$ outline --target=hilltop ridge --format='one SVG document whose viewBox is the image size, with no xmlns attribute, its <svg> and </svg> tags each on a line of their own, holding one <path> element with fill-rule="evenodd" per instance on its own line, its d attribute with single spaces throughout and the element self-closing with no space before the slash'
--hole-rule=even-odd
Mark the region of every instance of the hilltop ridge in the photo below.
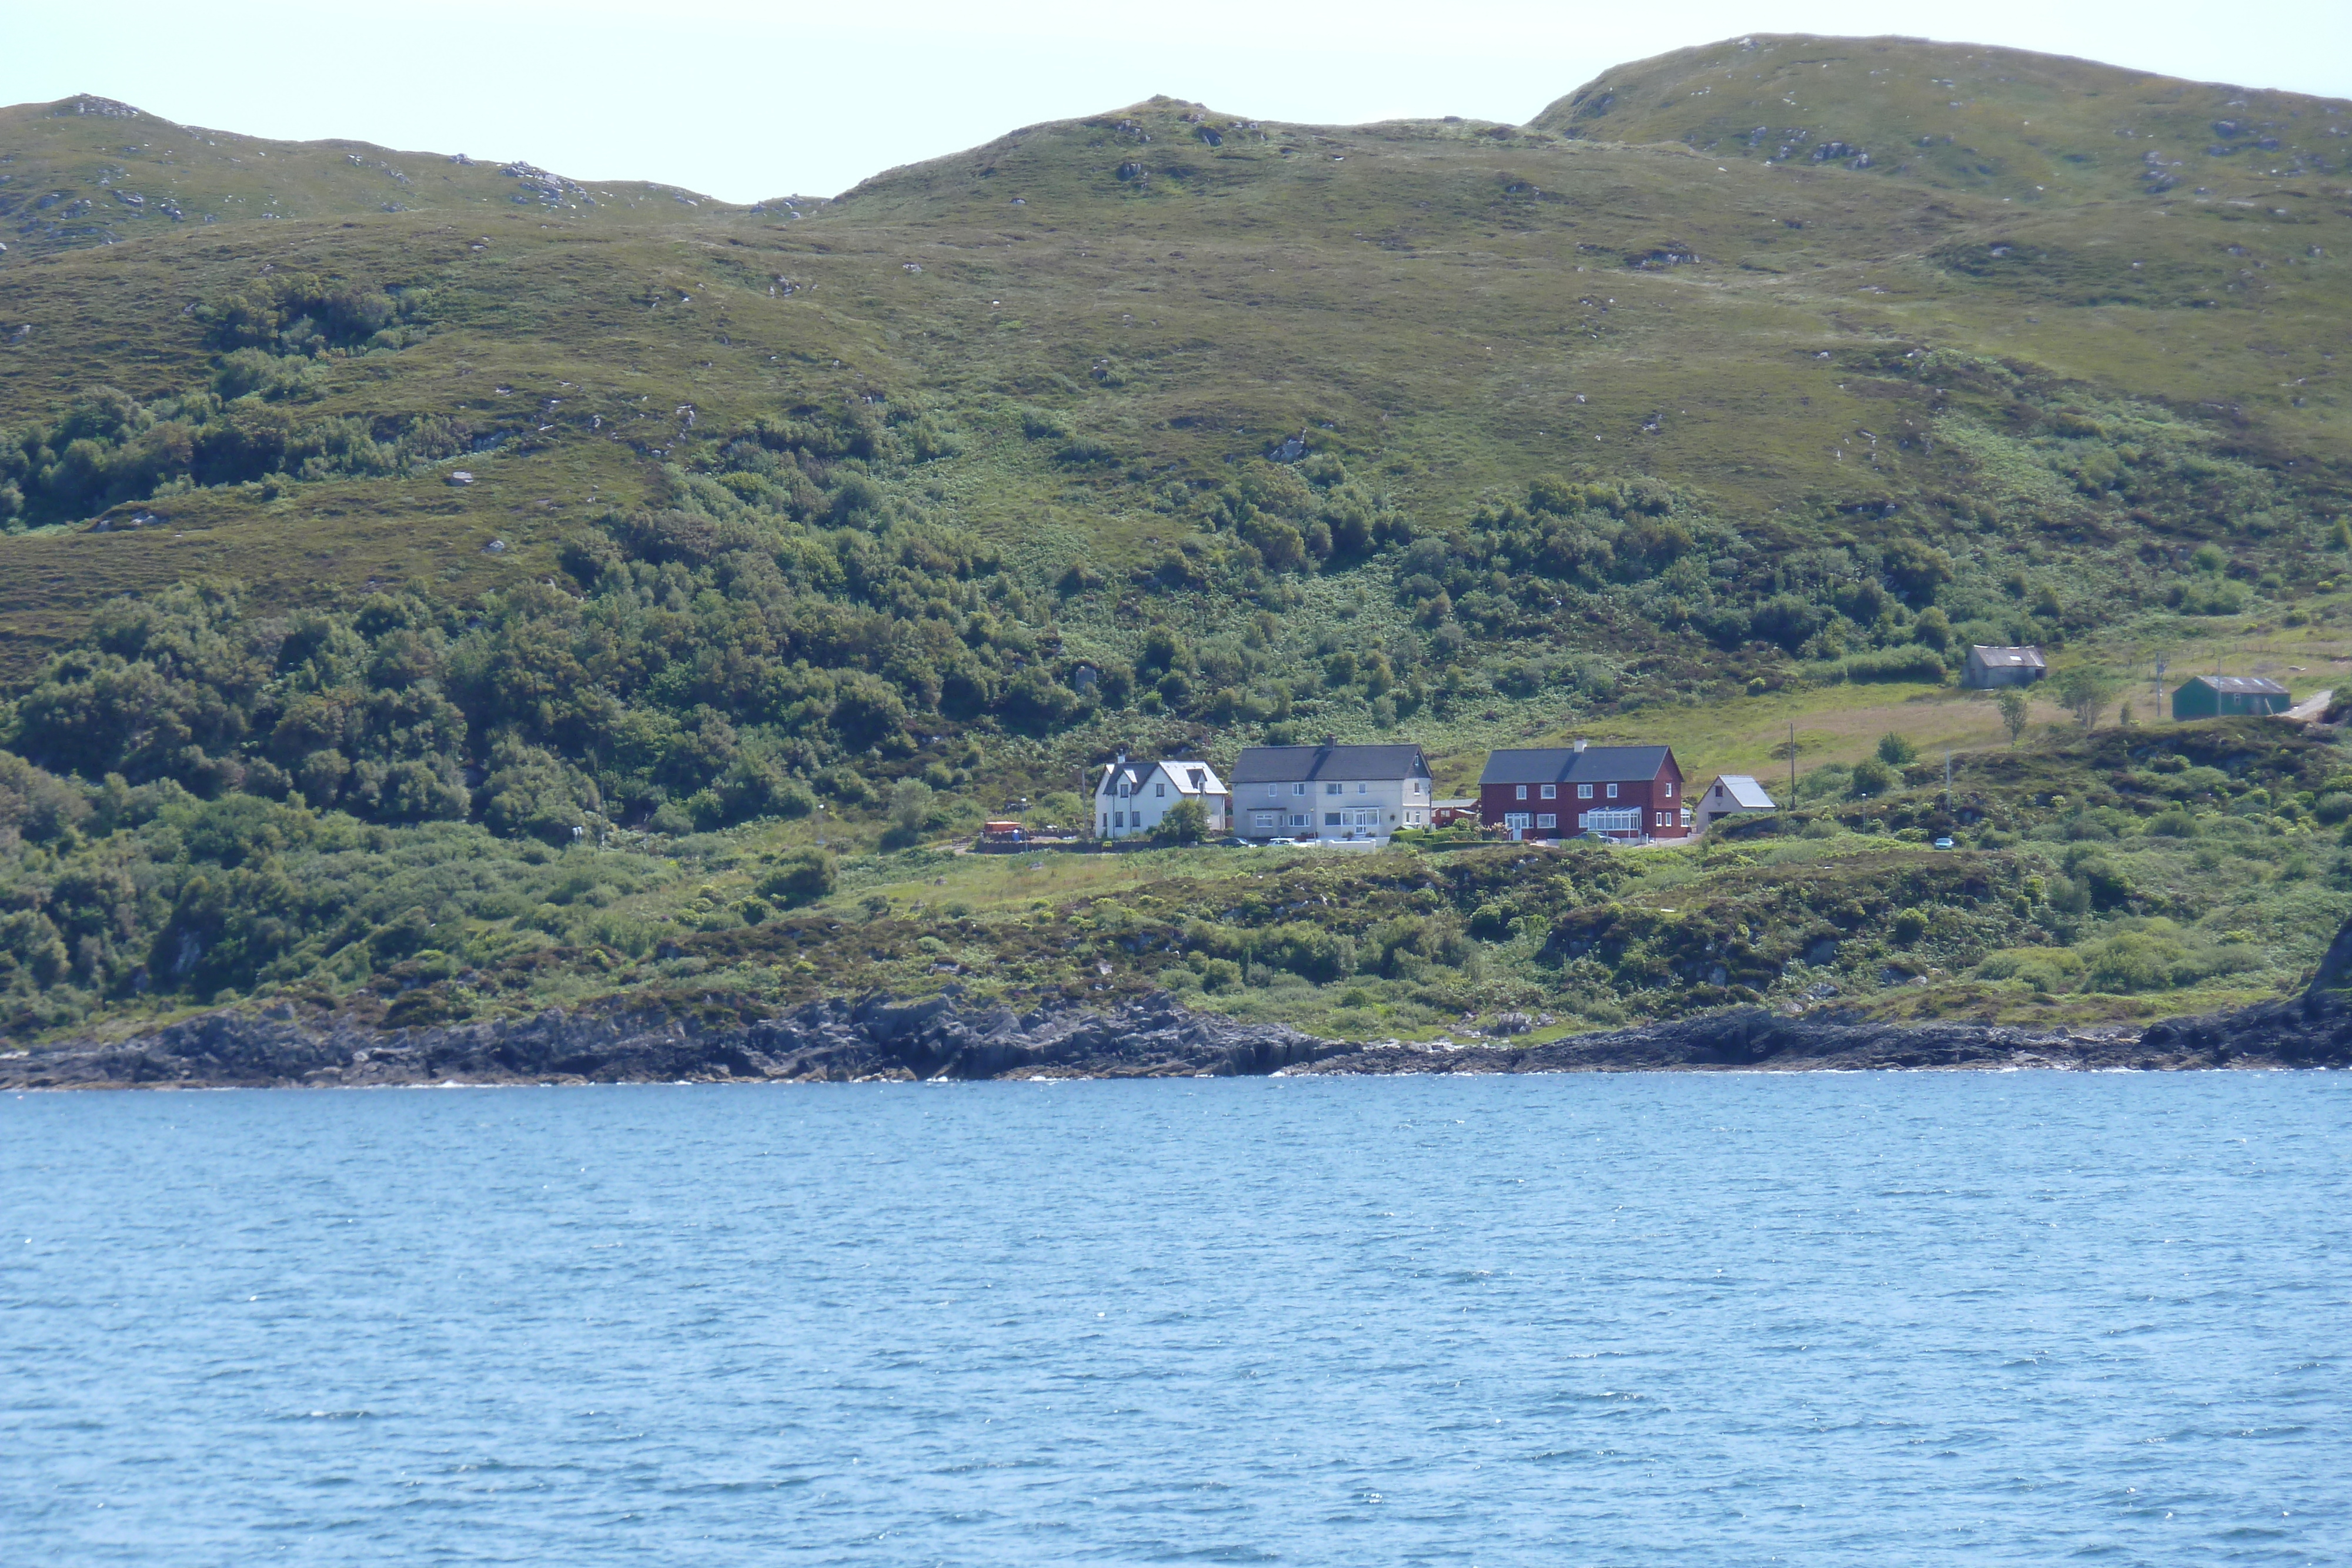
<svg viewBox="0 0 2352 1568">
<path fill-rule="evenodd" d="M 179 124 L 113 99 L 80 93 L 54 102 L 0 108 L 0 233 L 27 254 L 126 242 L 174 227 L 520 206 L 545 213 L 620 214 L 656 203 L 710 205 L 713 199 L 675 187 L 633 181 L 584 183 L 519 161 L 477 160 L 466 154 L 399 152 L 345 139 L 287 141 Z"/>
<path fill-rule="evenodd" d="M 1612 69 L 1547 107 L 1530 124 L 1562 134 L 1634 141 L 1678 141 L 1718 156 L 1784 164 L 1832 165 L 2031 204 L 2168 195 L 2182 187 L 2227 187 L 2233 196 L 2268 181 L 2343 176 L 2352 161 L 2352 100 L 2182 80 L 2083 60 L 2014 49 L 1905 37 L 1839 38 L 1801 35 L 1756 35 L 1682 50 Z"/>
</svg>

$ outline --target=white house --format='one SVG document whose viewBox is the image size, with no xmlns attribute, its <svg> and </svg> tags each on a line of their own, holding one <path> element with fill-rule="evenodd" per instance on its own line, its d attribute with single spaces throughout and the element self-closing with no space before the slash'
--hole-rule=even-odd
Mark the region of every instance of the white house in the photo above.
<svg viewBox="0 0 2352 1568">
<path fill-rule="evenodd" d="M 1724 775 L 1718 777 L 1701 797 L 1696 806 L 1696 823 L 1702 832 L 1717 819 L 1733 815 L 1769 812 L 1778 810 L 1776 803 L 1754 777 L 1742 775 Z"/>
<path fill-rule="evenodd" d="M 1385 842 L 1398 829 L 1430 827 L 1433 806 L 1431 772 L 1420 746 L 1410 744 L 1339 745 L 1328 740 L 1322 746 L 1258 747 L 1244 748 L 1234 765 L 1233 807 L 1236 833 L 1254 841 L 1309 839 L 1318 841 Z"/>
<path fill-rule="evenodd" d="M 1230 801 L 1226 788 L 1209 763 L 1174 758 L 1151 763 L 1129 761 L 1123 754 L 1106 767 L 1097 790 L 1095 810 L 1097 837 L 1119 840 L 1150 833 L 1179 801 L 1189 799 L 1198 801 L 1203 810 L 1208 832 L 1220 837 L 1231 831 Z"/>
</svg>

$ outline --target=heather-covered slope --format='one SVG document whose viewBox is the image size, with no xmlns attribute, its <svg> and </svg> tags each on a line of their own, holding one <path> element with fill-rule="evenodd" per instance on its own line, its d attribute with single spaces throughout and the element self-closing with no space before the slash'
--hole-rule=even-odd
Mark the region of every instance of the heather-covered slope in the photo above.
<svg viewBox="0 0 2352 1568">
<path fill-rule="evenodd" d="M 1072 819 L 1080 768 L 1110 753 L 1330 735 L 1420 739 L 1455 788 L 1489 746 L 1579 734 L 1673 742 L 1689 771 L 1808 769 L 1807 803 L 1917 834 L 1969 826 L 2001 869 L 2001 921 L 1952 926 L 1937 976 L 2020 946 L 2147 937 L 2156 967 L 2043 967 L 2068 995 L 2102 975 L 2160 975 L 2168 1009 L 2205 987 L 2291 982 L 2313 899 L 2336 911 L 2334 749 L 2179 737 L 2111 756 L 2026 729 L 2028 790 L 2003 771 L 1998 716 L 1948 685 L 1969 643 L 2029 641 L 2109 683 L 2163 650 L 2324 685 L 2352 564 L 2339 361 L 2352 316 L 2346 211 L 2322 102 L 2270 97 L 2243 111 L 2302 130 L 2164 187 L 2086 141 L 2126 91 L 2204 114 L 2208 89 L 2006 56 L 1977 89 L 2019 128 L 1955 140 L 2010 169 L 2032 144 L 2077 173 L 2034 193 L 1870 150 L 1970 57 L 1944 46 L 1761 39 L 1624 68 L 1531 125 L 1282 126 L 1173 99 L 1022 131 L 816 202 L 740 208 L 504 165 L 199 135 L 84 99 L 0 115 L 0 670 L 8 680 L 18 1027 L 285 986 L 376 987 L 411 1010 L 491 1008 L 750 965 L 772 990 L 850 983 L 868 964 L 1001 965 L 1024 985 L 1112 983 L 1029 955 L 1016 921 L 971 944 L 856 946 L 832 894 L 758 891 L 804 855 L 856 851 L 844 885 L 885 904 L 913 872 L 889 858 L 1025 799 L 1034 821 Z M 1491 924 L 1518 1005 L 1573 992 L 1584 1018 L 1682 1009 L 1710 981 L 1589 972 L 1526 931 L 1604 896 L 1590 880 Z M 1272 968 L 1426 1023 L 1482 995 L 1458 930 L 1427 928 L 1351 980 L 1319 957 Z M 2278 874 L 2074 907 L 2080 856 L 1999 837 L 2048 832 L 2061 845 L 2126 841 L 2168 888 L 2196 834 Z M 1732 152 L 1698 119 L 1721 90 L 1797 98 L 1788 144 Z M 1931 760 L 1948 746 L 1979 804 L 1940 800 Z M 1891 894 L 1851 900 L 1871 928 L 1915 906 Z M 1200 980 L 1268 968 L 1199 946 Z M 972 905 L 1019 907 L 1018 877 L 995 876 Z M 786 953 L 775 915 L 816 898 Z M 2080 706 L 2112 727 L 2121 690 Z"/>
</svg>

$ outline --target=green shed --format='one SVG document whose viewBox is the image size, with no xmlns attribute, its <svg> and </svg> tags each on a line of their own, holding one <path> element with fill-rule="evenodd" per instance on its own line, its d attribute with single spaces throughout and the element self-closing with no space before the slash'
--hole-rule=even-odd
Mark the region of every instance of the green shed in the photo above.
<svg viewBox="0 0 2352 1568">
<path fill-rule="evenodd" d="M 2289 688 L 2265 677 L 2200 675 L 2188 681 L 2172 695 L 2172 716 L 2177 720 L 2246 716 L 2265 716 L 2284 713 L 2293 706 Z"/>
</svg>

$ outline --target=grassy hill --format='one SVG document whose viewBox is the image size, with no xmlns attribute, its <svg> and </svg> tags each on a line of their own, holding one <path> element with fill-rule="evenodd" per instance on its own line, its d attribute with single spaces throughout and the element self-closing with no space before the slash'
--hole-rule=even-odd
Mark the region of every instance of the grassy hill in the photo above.
<svg viewBox="0 0 2352 1568">
<path fill-rule="evenodd" d="M 2205 193 L 2244 197 L 2272 185 L 2342 180 L 2352 135 L 2352 101 L 2171 78 L 2026 51 L 1895 37 L 1861 39 L 1759 35 L 1673 53 L 1612 70 L 1548 107 L 1532 123 L 1538 130 L 1617 141 L 1680 142 L 1713 155 L 1783 165 L 1841 167 L 2033 207 Z"/>
<path fill-rule="evenodd" d="M 813 201 L 731 207 L 669 188 L 571 180 L 520 165 L 197 132 L 95 98 L 0 112 L 0 669 L 14 696 L 15 988 L 20 1030 L 294 986 L 460 1009 L 559 999 L 628 986 L 715 985 L 673 930 L 719 940 L 746 992 L 848 982 L 835 908 L 888 894 L 898 858 L 1019 796 L 1066 817 L 1081 768 L 1116 746 L 1205 749 L 1321 733 L 1420 738 L 1458 783 L 1490 746 L 1570 735 L 1671 739 L 1692 773 L 1821 768 L 1809 796 L 1847 822 L 2024 836 L 1979 846 L 2029 906 L 2017 931 L 1958 933 L 1948 954 L 2114 940 L 2116 921 L 2168 920 L 2202 953 L 2269 896 L 2258 878 L 2224 907 L 2126 898 L 2035 924 L 2068 843 L 2133 840 L 2168 810 L 2288 844 L 2319 841 L 2332 765 L 2234 742 L 2215 754 L 2230 784 L 2175 796 L 2116 782 L 2147 760 L 2032 739 L 2058 783 L 1971 810 L 1841 774 L 1892 732 L 1928 753 L 2006 754 L 1991 709 L 1948 684 L 1969 641 L 2039 641 L 2063 668 L 2264 667 L 2314 690 L 2345 654 L 2336 584 L 2352 585 L 2340 359 L 2352 319 L 2352 209 L 2339 106 L 1956 45 L 1758 37 L 1615 69 L 1521 127 L 1458 121 L 1291 127 L 1169 99 L 1025 131 Z M 1328 975 L 1282 1005 L 1312 1020 L 1370 985 L 1366 1028 L 1426 1026 L 1486 984 L 1435 926 L 1359 977 Z M 2164 991 L 2172 1009 L 2294 972 L 2313 924 Z M 752 890 L 816 844 L 861 855 L 807 925 L 771 917 L 803 894 Z M 1581 980 L 1595 1016 L 1670 1005 L 1633 972 Z M 1509 1003 L 1537 1008 L 1568 960 L 1542 942 L 1519 954 Z M 1851 854 L 1864 882 L 1893 862 L 1850 833 L 1803 855 Z M 913 947 L 894 984 L 976 964 Z M 1546 929 L 1609 890 L 1572 873 Z M 2293 884 L 2352 909 L 2323 855 Z M 1066 914 L 1098 869 L 1035 895 Z M 103 862 L 114 893 L 58 892 Z"/>
</svg>

